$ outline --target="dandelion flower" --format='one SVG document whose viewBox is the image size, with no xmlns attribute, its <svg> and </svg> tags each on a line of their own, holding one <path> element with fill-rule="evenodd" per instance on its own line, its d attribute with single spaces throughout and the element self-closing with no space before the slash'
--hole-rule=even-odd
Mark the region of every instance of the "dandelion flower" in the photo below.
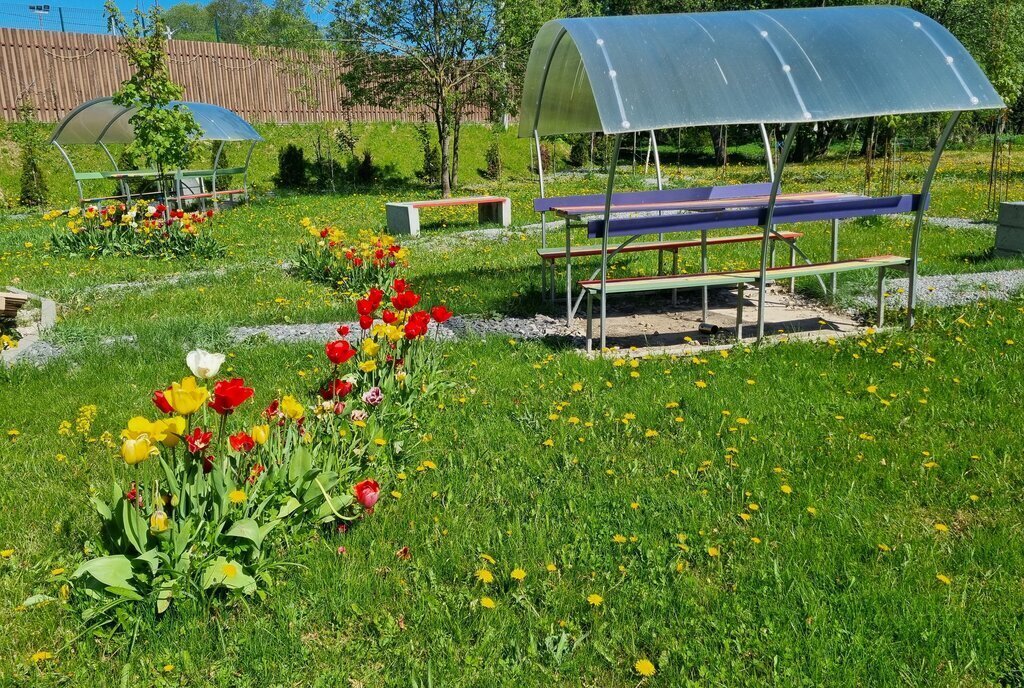
<svg viewBox="0 0 1024 688">
<path fill-rule="evenodd" d="M 716 557 L 720 556 L 720 552 L 719 548 L 713 546 L 707 547 L 707 554 L 711 557 Z"/>
<path fill-rule="evenodd" d="M 949 532 L 949 527 L 942 523 L 935 523 L 934 526 L 935 531 L 942 533 Z"/>
<path fill-rule="evenodd" d="M 589 604 L 594 607 L 599 607 L 604 601 L 603 597 L 597 594 L 589 594 L 586 599 Z"/>
<path fill-rule="evenodd" d="M 788 495 L 792 493 L 793 492 L 793 488 L 787 484 L 783 484 L 780 488 L 783 493 Z"/>
<path fill-rule="evenodd" d="M 487 596 L 485 596 L 480 599 L 480 605 L 487 609 L 495 609 L 496 605 L 495 601 L 491 598 Z"/>
<path fill-rule="evenodd" d="M 38 651 L 31 656 L 31 661 L 34 663 L 38 663 L 52 659 L 53 657 L 52 653 L 45 651 Z"/>
<path fill-rule="evenodd" d="M 546 566 L 546 570 L 549 572 L 557 572 L 557 566 L 553 563 L 548 563 Z"/>
<path fill-rule="evenodd" d="M 627 542 L 627 538 L 621 534 L 615 534 L 612 539 L 614 543 L 622 544 Z"/>
<path fill-rule="evenodd" d="M 951 585 L 951 578 L 944 574 L 940 573 L 936 575 L 936 579 L 941 583 L 945 585 Z"/>
<path fill-rule="evenodd" d="M 638 674 L 644 677 L 650 677 L 656 674 L 656 669 L 653 663 L 647 659 L 640 659 L 635 663 L 634 668 Z"/>
<path fill-rule="evenodd" d="M 494 581 L 494 577 L 492 572 L 485 568 L 480 568 L 475 573 L 476 578 L 481 582 L 485 584 L 490 584 Z"/>
<path fill-rule="evenodd" d="M 525 570 L 519 567 L 513 569 L 510 575 L 512 579 L 519 581 L 525 580 L 527 574 Z"/>
<path fill-rule="evenodd" d="M 891 551 L 891 547 L 886 544 L 880 542 L 877 546 L 880 552 L 889 552 Z"/>
<path fill-rule="evenodd" d="M 245 502 L 247 498 L 246 492 L 236 489 L 229 493 L 228 497 L 230 502 L 233 504 L 241 504 Z"/>
</svg>

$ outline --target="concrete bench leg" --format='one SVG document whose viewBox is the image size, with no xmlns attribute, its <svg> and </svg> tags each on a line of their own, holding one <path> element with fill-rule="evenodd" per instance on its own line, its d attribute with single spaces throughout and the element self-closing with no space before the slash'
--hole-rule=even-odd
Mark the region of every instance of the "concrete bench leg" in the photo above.
<svg viewBox="0 0 1024 688">
<path fill-rule="evenodd" d="M 387 222 L 389 231 L 393 234 L 401 234 L 414 236 L 418 236 L 420 232 L 419 213 L 418 209 L 409 204 L 389 203 L 386 207 Z"/>
<path fill-rule="evenodd" d="M 500 202 L 490 203 L 482 203 L 478 205 L 478 219 L 481 224 L 486 223 L 495 223 L 499 224 L 503 227 L 508 227 L 511 223 L 511 201 L 507 199 Z"/>
<path fill-rule="evenodd" d="M 593 321 L 592 292 L 588 290 L 587 293 L 587 312 L 586 335 L 586 350 L 588 354 L 592 352 L 593 328 Z"/>
</svg>

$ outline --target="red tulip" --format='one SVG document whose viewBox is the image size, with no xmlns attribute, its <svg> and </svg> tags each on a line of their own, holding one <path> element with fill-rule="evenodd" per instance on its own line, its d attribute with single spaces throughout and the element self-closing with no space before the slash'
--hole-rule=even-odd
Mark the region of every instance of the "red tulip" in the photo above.
<svg viewBox="0 0 1024 688">
<path fill-rule="evenodd" d="M 193 454 L 199 454 L 208 447 L 212 440 L 212 432 L 204 432 L 201 427 L 195 427 L 191 433 L 185 436 L 189 452 Z"/>
<path fill-rule="evenodd" d="M 350 333 L 350 329 L 348 325 L 341 325 L 336 330 L 339 336 L 344 337 Z"/>
<path fill-rule="evenodd" d="M 249 434 L 244 431 L 241 431 L 229 437 L 230 446 L 236 451 L 243 452 L 248 452 L 255 448 L 255 441 Z"/>
<path fill-rule="evenodd" d="M 404 310 L 409 309 L 417 305 L 420 300 L 420 296 L 411 290 L 407 289 L 390 298 L 392 305 L 399 310 Z"/>
<path fill-rule="evenodd" d="M 254 388 L 246 387 L 243 378 L 234 378 L 230 380 L 219 380 L 214 387 L 213 398 L 209 403 L 210 408 L 223 415 L 231 413 L 240 405 L 254 395 Z"/>
<path fill-rule="evenodd" d="M 372 316 L 368 315 L 361 315 L 359 318 L 359 325 L 363 330 L 367 330 L 371 328 L 373 324 L 373 320 Z"/>
<path fill-rule="evenodd" d="M 367 299 L 373 304 L 375 309 L 380 305 L 382 301 L 384 296 L 384 292 L 377 288 L 370 288 Z"/>
<path fill-rule="evenodd" d="M 356 350 L 352 348 L 347 340 L 336 340 L 326 344 L 325 349 L 327 358 L 335 365 L 342 365 L 356 355 Z"/>
<path fill-rule="evenodd" d="M 352 391 L 353 385 L 345 380 L 335 379 L 323 387 L 319 393 L 324 400 L 343 399 Z"/>
<path fill-rule="evenodd" d="M 262 413 L 263 417 L 267 419 L 272 419 L 280 414 L 279 408 L 280 402 L 276 399 L 270 403 Z"/>
<path fill-rule="evenodd" d="M 396 294 L 401 293 L 405 291 L 407 287 L 407 283 L 404 279 L 398 278 L 393 282 L 393 288 Z"/>
<path fill-rule="evenodd" d="M 163 413 L 172 413 L 173 409 L 167 400 L 164 394 L 165 390 L 157 390 L 153 392 L 152 399 L 155 406 Z"/>
<path fill-rule="evenodd" d="M 430 310 L 431 315 L 435 322 L 440 323 L 447 321 L 453 314 L 452 312 L 448 310 L 445 306 L 441 305 L 442 306 L 435 306 Z"/>
<path fill-rule="evenodd" d="M 215 460 L 215 456 L 211 455 L 207 455 L 203 460 L 203 471 L 205 475 L 211 472 L 213 468 Z"/>
<path fill-rule="evenodd" d="M 356 301 L 357 311 L 360 316 L 367 316 L 372 314 L 378 306 L 368 299 L 359 299 Z"/>
<path fill-rule="evenodd" d="M 362 506 L 368 510 L 372 510 L 379 498 L 380 494 L 380 488 L 378 483 L 371 479 L 367 479 L 355 485 L 353 489 L 358 500 Z"/>
<path fill-rule="evenodd" d="M 386 308 L 382 313 L 382 320 L 388 324 L 392 324 L 397 321 L 398 317 L 396 313 Z"/>
</svg>

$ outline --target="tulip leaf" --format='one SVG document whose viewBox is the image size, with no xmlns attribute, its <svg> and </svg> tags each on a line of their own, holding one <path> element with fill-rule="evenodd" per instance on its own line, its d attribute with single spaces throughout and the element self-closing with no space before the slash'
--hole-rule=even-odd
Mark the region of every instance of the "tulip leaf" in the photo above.
<svg viewBox="0 0 1024 688">
<path fill-rule="evenodd" d="M 21 606 L 28 608 L 53 601 L 57 598 L 43 594 L 37 594 L 31 596 L 24 601 Z"/>
<path fill-rule="evenodd" d="M 135 562 L 140 562 L 148 565 L 152 574 L 156 575 L 160 563 L 159 550 L 154 548 L 149 550 L 135 558 Z"/>
<path fill-rule="evenodd" d="M 123 531 L 128 540 L 140 555 L 147 550 L 146 542 L 147 540 L 147 525 L 145 520 L 138 513 L 135 507 L 131 505 L 128 501 L 122 500 L 121 518 Z"/>
<path fill-rule="evenodd" d="M 119 586 L 108 586 L 104 588 L 107 592 L 129 599 L 136 601 L 142 601 L 144 598 L 132 588 Z"/>
<path fill-rule="evenodd" d="M 96 496 L 91 496 L 90 500 L 99 515 L 103 521 L 110 521 L 112 517 L 112 513 L 108 505 Z"/>
<path fill-rule="evenodd" d="M 77 568 L 71 577 L 76 579 L 86 574 L 108 587 L 128 589 L 134 591 L 131 581 L 134 576 L 134 572 L 131 563 L 128 558 L 122 555 L 112 555 L 89 560 Z"/>
<path fill-rule="evenodd" d="M 245 539 L 250 541 L 255 545 L 257 549 L 261 546 L 263 536 L 257 523 L 251 519 L 242 519 L 233 523 L 230 529 L 227 532 L 225 536 Z"/>
<path fill-rule="evenodd" d="M 171 494 L 177 495 L 180 494 L 180 485 L 175 474 L 173 469 L 168 465 L 165 459 L 161 456 L 160 461 Z"/>
<path fill-rule="evenodd" d="M 233 590 L 241 590 L 247 594 L 254 592 L 256 588 L 256 580 L 244 572 L 243 566 L 235 561 L 228 561 L 223 557 L 219 557 L 208 566 L 203 575 L 203 585 L 204 589 L 223 587 Z"/>
<path fill-rule="evenodd" d="M 280 507 L 277 517 L 277 519 L 284 519 L 296 510 L 301 507 L 301 503 L 294 497 L 289 497 L 285 504 Z"/>
<path fill-rule="evenodd" d="M 289 470 L 288 475 L 289 479 L 293 484 L 298 482 L 312 468 L 312 455 L 307 448 L 300 446 L 295 449 L 289 462 Z"/>
</svg>

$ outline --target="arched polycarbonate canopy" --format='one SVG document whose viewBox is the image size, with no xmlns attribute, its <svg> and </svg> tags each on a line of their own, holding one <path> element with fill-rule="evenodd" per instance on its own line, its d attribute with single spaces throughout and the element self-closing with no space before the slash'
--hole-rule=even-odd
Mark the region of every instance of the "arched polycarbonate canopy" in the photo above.
<svg viewBox="0 0 1024 688">
<path fill-rule="evenodd" d="M 111 98 L 100 98 L 83 104 L 66 116 L 58 125 L 51 138 L 51 142 L 61 145 L 76 144 L 125 144 L 133 142 L 136 134 L 130 121 L 135 109 L 116 105 Z M 262 141 L 263 139 L 251 125 L 231 110 L 210 104 L 176 101 L 171 105 L 179 105 L 191 112 L 202 132 L 199 139 L 209 141 Z"/>
<path fill-rule="evenodd" d="M 546 23 L 536 36 L 525 76 L 519 136 L 591 132 L 611 134 L 692 126 L 822 121 L 884 115 L 1003 108 L 1003 102 L 969 52 L 945 28 L 924 15 L 899 6 L 856 6 L 798 9 L 563 19 Z"/>
</svg>

